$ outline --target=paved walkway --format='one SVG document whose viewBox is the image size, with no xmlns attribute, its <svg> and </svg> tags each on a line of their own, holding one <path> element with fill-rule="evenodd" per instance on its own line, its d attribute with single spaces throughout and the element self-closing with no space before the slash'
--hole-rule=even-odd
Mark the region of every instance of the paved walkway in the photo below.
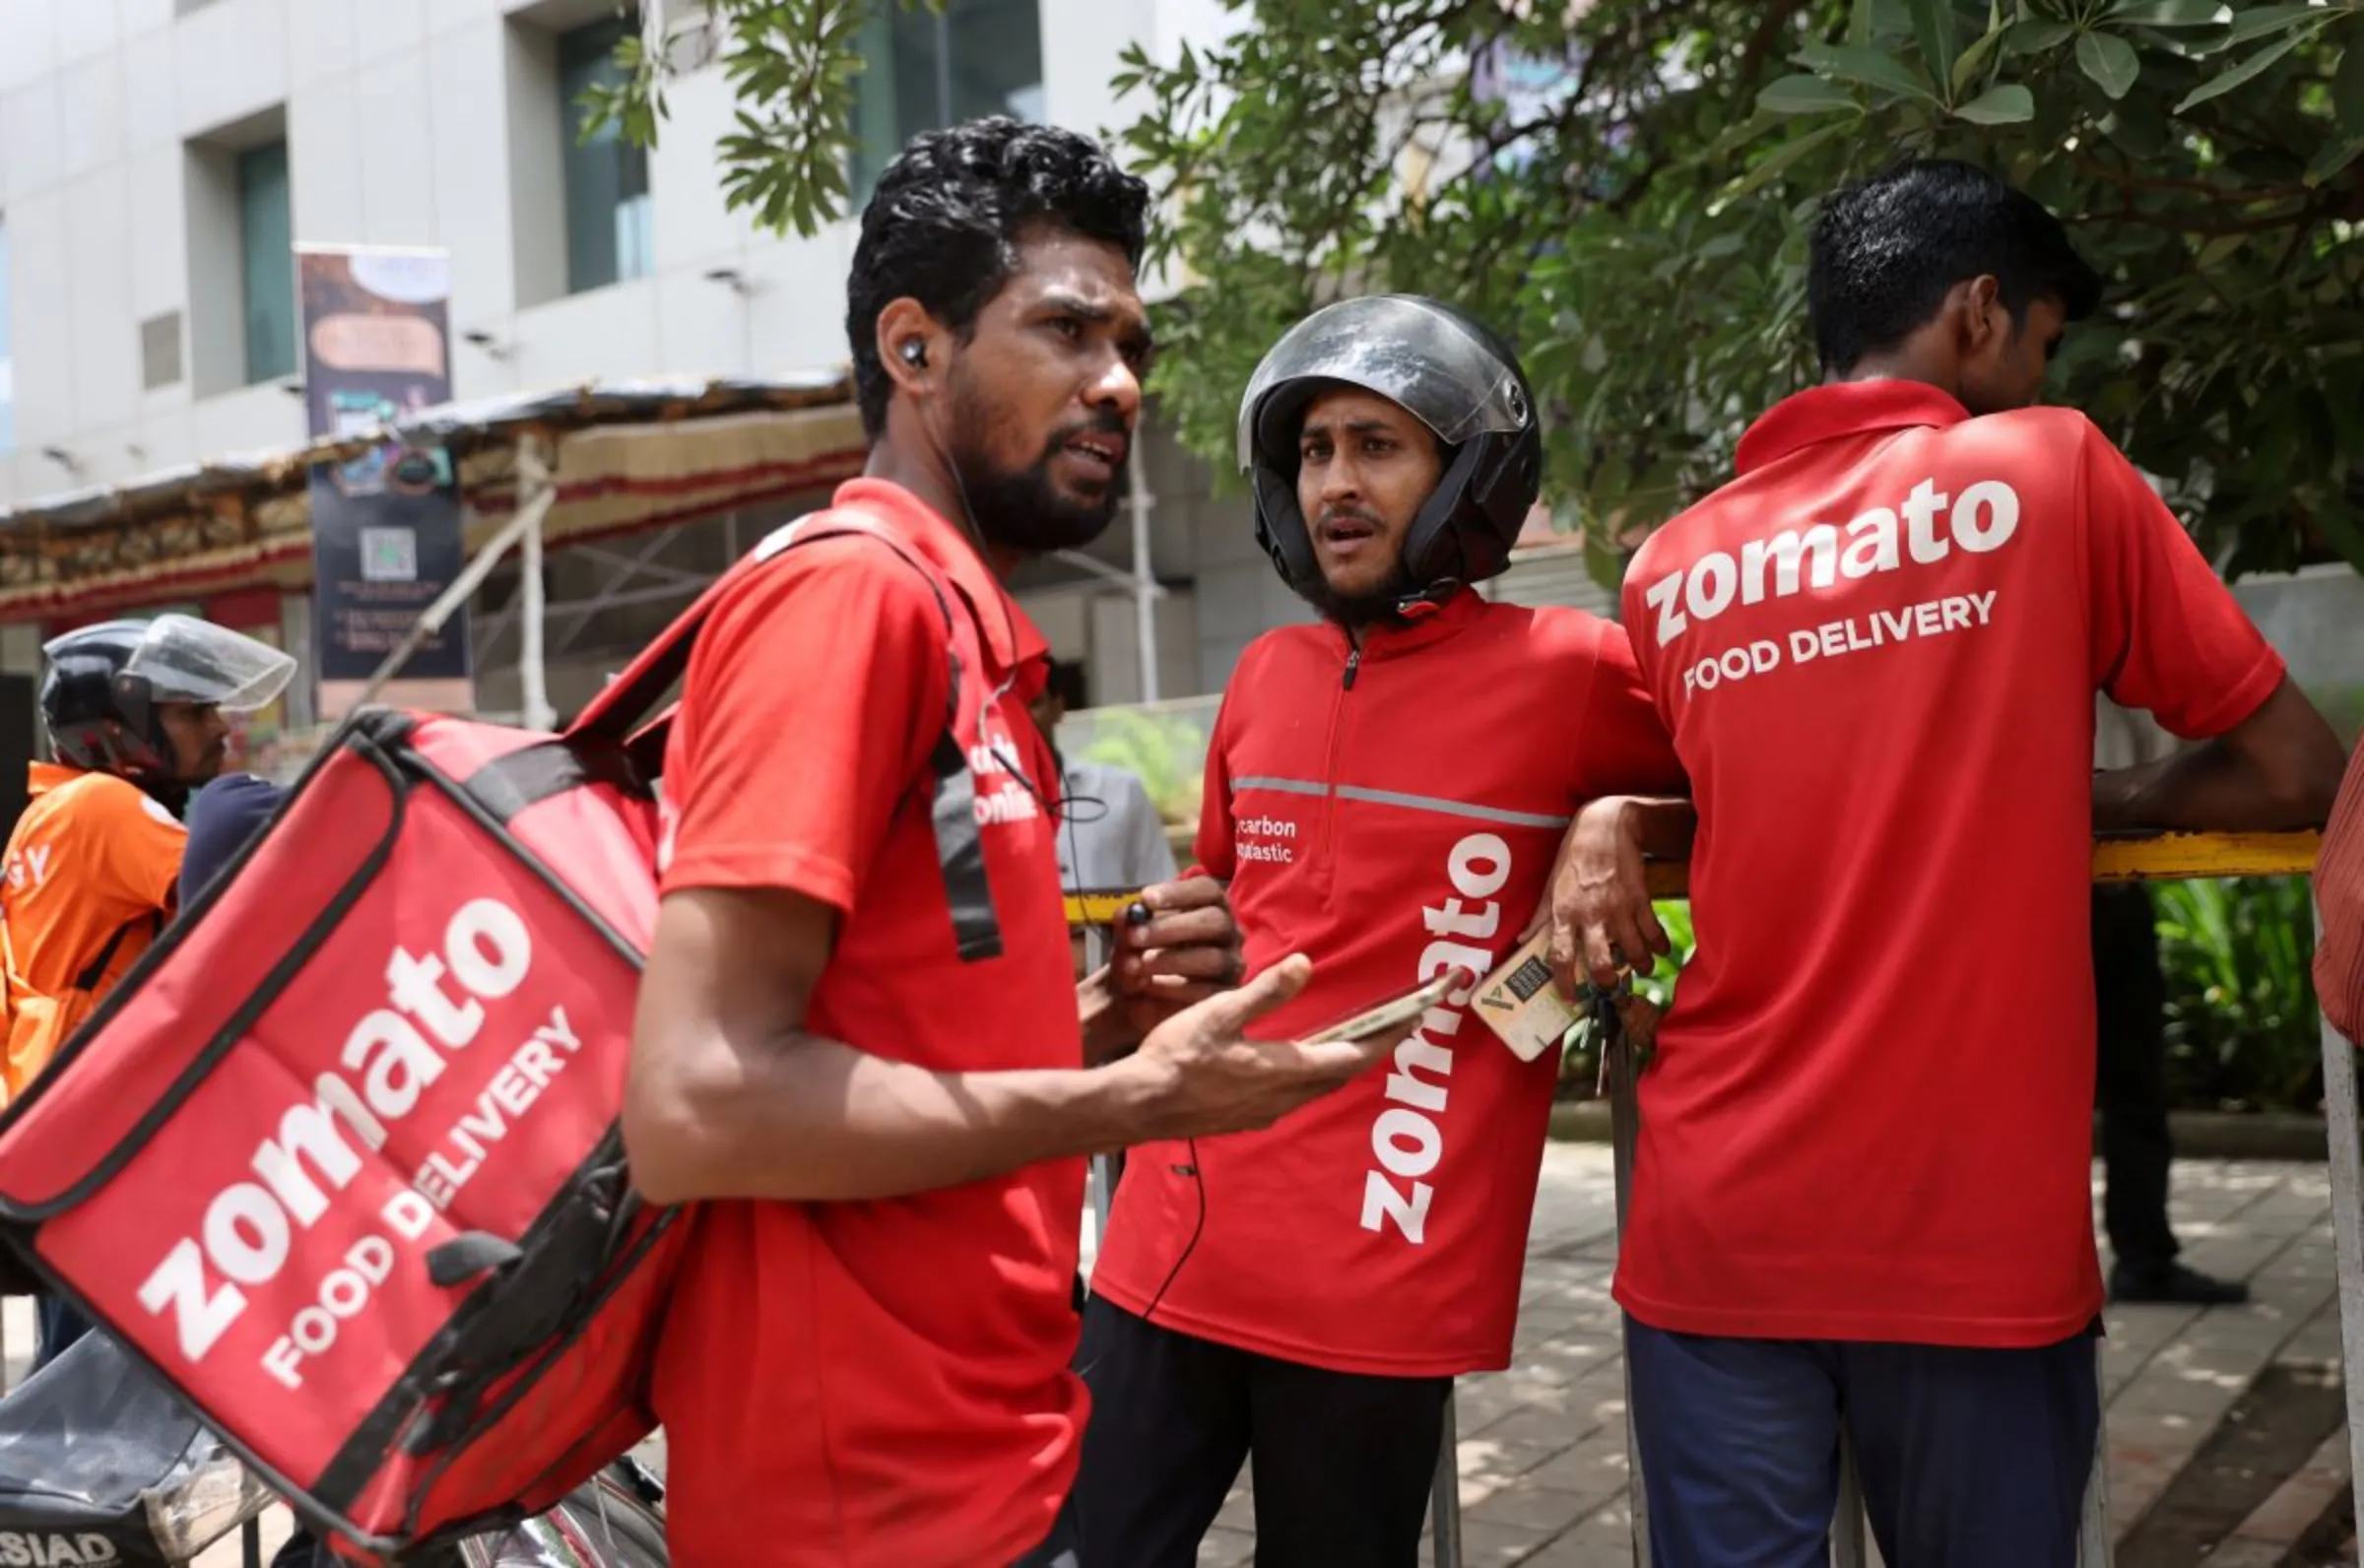
<svg viewBox="0 0 2364 1568">
<path fill-rule="evenodd" d="M 1464 1381 L 1457 1400 L 1465 1563 L 1474 1568 L 1631 1568 L 1622 1371 L 1609 1281 L 1615 1254 L 1610 1153 L 1601 1144 L 1553 1144 L 1548 1150 L 1530 1246 L 1514 1364 L 1507 1372 Z M 2190 1161 L 2176 1166 L 2173 1221 L 2195 1268 L 2250 1278 L 2256 1301 L 2233 1309 L 2111 1306 L 2104 1359 L 2114 1535 L 2123 1537 L 2266 1363 L 2277 1357 L 2336 1360 L 2339 1347 L 2325 1171 L 2318 1165 Z M 1252 1503 L 1243 1481 L 1201 1553 L 1201 1564 L 1231 1568 L 1253 1561 Z"/>
<path fill-rule="evenodd" d="M 1547 1153 L 1530 1245 L 1514 1366 L 1503 1373 L 1465 1380 L 1457 1397 L 1465 1562 L 1473 1568 L 1631 1568 L 1622 1372 L 1609 1280 L 1615 1254 L 1610 1156 L 1603 1144 L 1552 1144 Z M 2321 1166 L 2260 1162 L 2185 1162 L 2176 1166 L 2173 1215 L 2191 1263 L 2209 1272 L 2248 1277 L 2258 1298 L 2247 1307 L 2209 1310 L 2141 1306 L 2109 1308 L 2105 1355 L 2113 1524 L 2123 1537 L 2268 1360 L 2336 1359 L 2339 1348 L 2325 1172 Z M 1201 1563 L 1226 1568 L 1253 1563 L 1252 1504 L 1243 1479 L 1201 1553 Z M 23 1379 L 33 1343 L 30 1302 L 11 1298 L 5 1317 L 8 1385 Z M 239 1559 L 234 1535 L 204 1555 L 200 1568 L 233 1568 Z M 266 1555 L 287 1533 L 285 1510 L 273 1509 L 265 1521 Z"/>
</svg>

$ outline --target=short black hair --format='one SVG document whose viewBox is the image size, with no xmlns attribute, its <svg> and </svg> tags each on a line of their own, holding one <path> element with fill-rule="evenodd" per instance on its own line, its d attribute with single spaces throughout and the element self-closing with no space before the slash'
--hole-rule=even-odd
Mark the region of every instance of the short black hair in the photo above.
<svg viewBox="0 0 2364 1568">
<path fill-rule="evenodd" d="M 1987 273 L 1997 278 L 2003 306 L 2019 321 L 2035 298 L 2058 298 L 2069 320 L 2082 320 L 2100 306 L 2101 276 L 2076 252 L 2062 222 L 2039 202 L 1975 164 L 1955 160 L 1910 160 L 1829 195 L 1812 230 L 1808 286 L 1809 317 L 1824 373 L 1845 373 L 1870 354 L 1894 347 L 1934 317 L 1951 287 Z"/>
<path fill-rule="evenodd" d="M 858 402 L 866 433 L 873 440 L 882 432 L 892 384 L 878 355 L 876 326 L 881 310 L 896 297 L 912 296 L 963 338 L 1017 269 L 1018 241 L 1031 231 L 1063 230 L 1118 248 L 1137 270 L 1145 247 L 1149 187 L 1119 167 L 1096 141 L 1070 130 L 993 115 L 914 137 L 883 173 L 865 209 L 849 278 L 847 323 Z"/>
</svg>

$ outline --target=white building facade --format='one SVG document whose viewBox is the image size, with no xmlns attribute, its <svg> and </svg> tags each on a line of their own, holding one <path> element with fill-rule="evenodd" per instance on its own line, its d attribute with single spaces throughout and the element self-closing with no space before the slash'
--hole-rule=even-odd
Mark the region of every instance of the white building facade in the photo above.
<svg viewBox="0 0 2364 1568">
<path fill-rule="evenodd" d="M 614 42 L 639 19 L 614 0 L 0 0 L 0 511 L 227 454 L 291 449 L 306 438 L 292 244 L 440 246 L 452 259 L 450 380 L 456 400 L 642 375 L 761 375 L 828 369 L 847 360 L 843 307 L 854 227 L 843 221 L 811 239 L 777 237 L 726 207 L 713 147 L 734 109 L 726 76 L 692 35 L 679 52 L 658 147 L 644 153 L 610 137 L 581 145 L 577 96 L 611 71 Z M 1266 627 L 1305 616 L 1253 543 L 1246 501 L 1157 432 L 1152 414 L 1144 445 L 1149 571 L 1161 589 L 1142 629 L 1133 528 L 1123 520 L 1082 560 L 1039 562 L 1019 584 L 1083 706 L 1218 691 L 1241 648 Z M 860 95 L 855 189 L 915 131 L 998 110 L 1108 136 L 1131 117 L 1107 86 L 1133 41 L 1169 55 L 1180 36 L 1217 36 L 1227 23 L 1217 0 L 948 0 L 941 18 L 919 7 L 873 24 Z M 747 539 L 746 517 L 660 543 L 624 603 L 563 633 L 551 689 L 561 710 L 591 690 Z M 492 711 L 513 701 L 514 625 L 496 578 L 477 606 L 480 702 Z M 1601 604 L 1574 556 L 1548 552 L 1522 568 L 1511 594 Z M 610 586 L 628 541 L 597 558 L 562 551 L 550 557 L 554 599 Z M 30 676 L 51 621 L 0 612 L 0 670 Z M 300 603 L 283 619 L 291 649 L 310 641 Z M 667 0 L 668 26 L 695 24 L 697 6 Z"/>
</svg>

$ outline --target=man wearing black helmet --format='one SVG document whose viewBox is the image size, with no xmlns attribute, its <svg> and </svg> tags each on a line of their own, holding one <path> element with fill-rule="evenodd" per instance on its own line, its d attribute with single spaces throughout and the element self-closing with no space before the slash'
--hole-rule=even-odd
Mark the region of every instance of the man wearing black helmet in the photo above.
<svg viewBox="0 0 2364 1568">
<path fill-rule="evenodd" d="M 286 686 L 295 662 L 263 643 L 187 616 L 166 615 L 148 621 L 114 620 L 52 638 L 38 702 L 56 761 L 31 764 L 30 804 L 9 836 L 0 898 L 8 1025 L 0 1103 L 13 1102 L 42 1071 L 102 995 L 144 954 L 171 908 L 186 836 L 178 816 L 190 788 L 218 774 L 226 757 L 229 729 L 220 713 L 265 706 Z M 42 1298 L 39 1363 L 53 1357 L 85 1328 L 61 1303 Z"/>
<path fill-rule="evenodd" d="M 1251 967 L 1300 949 L 1320 964 L 1316 981 L 1258 1025 L 1280 1038 L 1457 966 L 1481 976 L 1507 954 L 1542 896 L 1562 832 L 1578 803 L 1647 777 L 1680 790 L 1682 775 L 1618 626 L 1578 611 L 1489 603 L 1471 585 L 1499 573 L 1539 492 L 1540 440 L 1532 398 L 1513 354 L 1478 322 L 1430 299 L 1384 295 L 1321 310 L 1281 339 L 1253 378 L 1240 411 L 1239 459 L 1255 480 L 1259 542 L 1323 622 L 1269 632 L 1242 655 L 1211 741 L 1198 860 L 1227 886 Z M 1392 1064 L 1263 1131 L 1143 1146 L 1131 1155 L 1095 1273 L 1079 1360 L 1094 1399 L 1076 1503 L 1086 1558 L 1144 1568 L 1189 1565 L 1246 1456 L 1252 1454 L 1259 1564 L 1412 1565 L 1453 1377 L 1508 1365 L 1526 1238 L 1558 1061 L 1521 1062 L 1467 1014 L 1467 986 L 1427 1013 Z"/>
</svg>

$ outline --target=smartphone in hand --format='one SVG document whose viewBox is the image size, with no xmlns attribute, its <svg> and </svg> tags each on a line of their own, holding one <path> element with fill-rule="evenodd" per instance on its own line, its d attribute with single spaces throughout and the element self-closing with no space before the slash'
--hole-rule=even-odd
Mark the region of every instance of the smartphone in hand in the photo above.
<svg viewBox="0 0 2364 1568">
<path fill-rule="evenodd" d="M 1377 1003 L 1327 1025 L 1315 1033 L 1301 1037 L 1301 1043 L 1315 1044 L 1363 1039 L 1395 1030 L 1410 1022 L 1416 1021 L 1427 1010 L 1443 1003 L 1455 992 L 1475 985 L 1478 978 L 1465 969 L 1454 965 L 1418 987 Z"/>
</svg>

